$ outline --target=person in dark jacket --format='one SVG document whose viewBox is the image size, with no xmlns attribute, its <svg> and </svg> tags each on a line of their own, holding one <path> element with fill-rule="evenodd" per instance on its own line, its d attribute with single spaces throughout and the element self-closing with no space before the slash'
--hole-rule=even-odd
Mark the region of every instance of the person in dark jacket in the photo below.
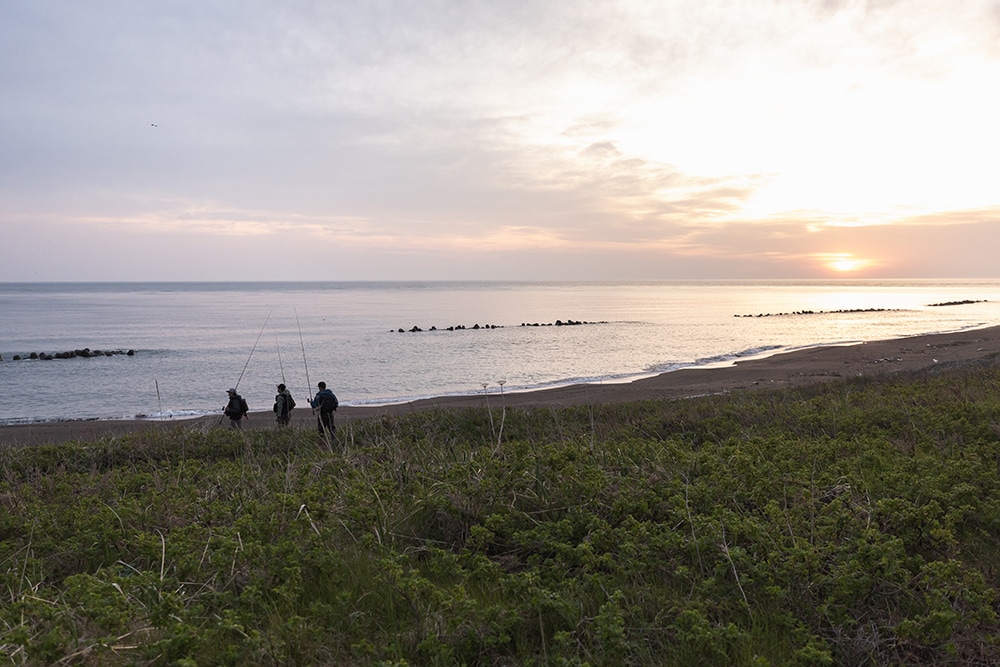
<svg viewBox="0 0 1000 667">
<path fill-rule="evenodd" d="M 224 409 L 224 413 L 230 420 L 230 426 L 237 429 L 241 428 L 241 419 L 248 415 L 248 407 L 246 402 L 237 392 L 235 388 L 230 388 L 227 392 L 229 400 Z"/>
<path fill-rule="evenodd" d="M 280 425 L 284 426 L 290 423 L 291 410 L 295 407 L 295 402 L 286 386 L 282 383 L 277 385 L 277 392 L 273 409 L 276 416 L 276 422 Z"/>
<path fill-rule="evenodd" d="M 317 425 L 320 435 L 325 437 L 329 433 L 330 437 L 334 434 L 335 428 L 333 412 L 338 408 L 338 400 L 332 390 L 328 389 L 325 382 L 319 382 L 317 386 L 319 390 L 311 402 L 312 408 L 319 410 Z"/>
</svg>

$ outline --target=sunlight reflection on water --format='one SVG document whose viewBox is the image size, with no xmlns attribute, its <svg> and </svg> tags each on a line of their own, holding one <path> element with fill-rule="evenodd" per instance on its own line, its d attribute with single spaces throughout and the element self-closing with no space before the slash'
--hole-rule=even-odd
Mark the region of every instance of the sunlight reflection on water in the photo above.
<svg viewBox="0 0 1000 667">
<path fill-rule="evenodd" d="M 496 392 L 502 379 L 508 392 L 576 381 L 616 381 L 697 363 L 709 363 L 744 354 L 821 344 L 887 338 L 1000 323 L 1000 281 L 836 281 L 799 283 L 759 282 L 579 283 L 345 283 L 0 285 L 0 364 L 0 421 L 131 416 L 163 411 L 181 415 L 219 412 L 225 400 L 225 390 L 237 383 L 254 410 L 270 409 L 276 383 L 284 380 L 299 399 L 320 379 L 330 383 L 345 404 L 392 402 L 441 394 L 481 392 L 483 382 Z M 13 354 L 81 348 L 136 348 L 136 357 L 8 363 Z M 549 324 L 558 320 L 590 321 L 580 326 L 519 326 L 523 323 Z M 928 305 L 964 300 L 980 302 L 936 308 Z M 501 328 L 472 330 L 477 323 Z M 781 315 L 810 310 L 811 315 Z"/>
</svg>

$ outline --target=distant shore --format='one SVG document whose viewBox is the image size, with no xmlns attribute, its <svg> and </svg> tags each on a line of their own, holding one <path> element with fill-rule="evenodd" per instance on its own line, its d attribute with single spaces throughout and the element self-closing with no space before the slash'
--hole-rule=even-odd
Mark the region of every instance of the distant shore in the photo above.
<svg viewBox="0 0 1000 667">
<path fill-rule="evenodd" d="M 977 362 L 997 363 L 1000 356 L 1000 325 L 951 333 L 916 336 L 846 345 L 816 347 L 735 362 L 731 365 L 681 369 L 626 383 L 577 384 L 541 390 L 489 395 L 490 407 L 499 408 L 502 402 L 508 407 L 552 407 L 618 403 L 642 400 L 673 399 L 754 389 L 789 387 L 861 376 L 882 376 L 900 372 L 927 370 Z M 92 441 L 144 430 L 186 428 L 202 430 L 216 425 L 227 427 L 217 415 L 186 420 L 91 420 L 0 426 L 0 445 L 27 445 L 77 441 Z M 487 399 L 483 394 L 432 398 L 404 403 L 371 407 L 343 406 L 337 412 L 337 423 L 385 415 L 399 415 L 436 408 L 486 407 Z M 245 429 L 276 429 L 271 412 L 254 412 L 244 423 Z M 293 413 L 293 426 L 315 426 L 309 408 L 298 407 Z"/>
</svg>

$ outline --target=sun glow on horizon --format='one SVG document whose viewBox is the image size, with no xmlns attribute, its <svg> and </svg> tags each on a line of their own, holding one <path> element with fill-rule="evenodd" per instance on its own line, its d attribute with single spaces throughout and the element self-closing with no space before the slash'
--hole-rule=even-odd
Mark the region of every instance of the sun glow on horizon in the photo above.
<svg viewBox="0 0 1000 667">
<path fill-rule="evenodd" d="M 872 265 L 872 260 L 857 257 L 850 253 L 829 253 L 820 256 L 825 266 L 834 271 L 840 273 L 847 273 L 857 271 L 868 267 Z"/>
</svg>

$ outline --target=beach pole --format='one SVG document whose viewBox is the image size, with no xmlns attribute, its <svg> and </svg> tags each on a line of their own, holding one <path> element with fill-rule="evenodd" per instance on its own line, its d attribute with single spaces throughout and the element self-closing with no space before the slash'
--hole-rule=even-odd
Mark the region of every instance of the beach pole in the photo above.
<svg viewBox="0 0 1000 667">
<path fill-rule="evenodd" d="M 162 403 L 161 401 L 160 392 L 158 386 L 158 380 L 154 379 L 154 383 L 156 388 L 156 392 L 158 401 L 158 409 L 160 416 L 161 422 L 163 419 Z"/>
<path fill-rule="evenodd" d="M 497 441 L 497 447 L 501 447 L 502 437 L 504 427 L 506 411 L 506 404 L 504 394 L 504 386 L 507 380 L 498 380 L 502 405 L 502 411 Z"/>
</svg>

